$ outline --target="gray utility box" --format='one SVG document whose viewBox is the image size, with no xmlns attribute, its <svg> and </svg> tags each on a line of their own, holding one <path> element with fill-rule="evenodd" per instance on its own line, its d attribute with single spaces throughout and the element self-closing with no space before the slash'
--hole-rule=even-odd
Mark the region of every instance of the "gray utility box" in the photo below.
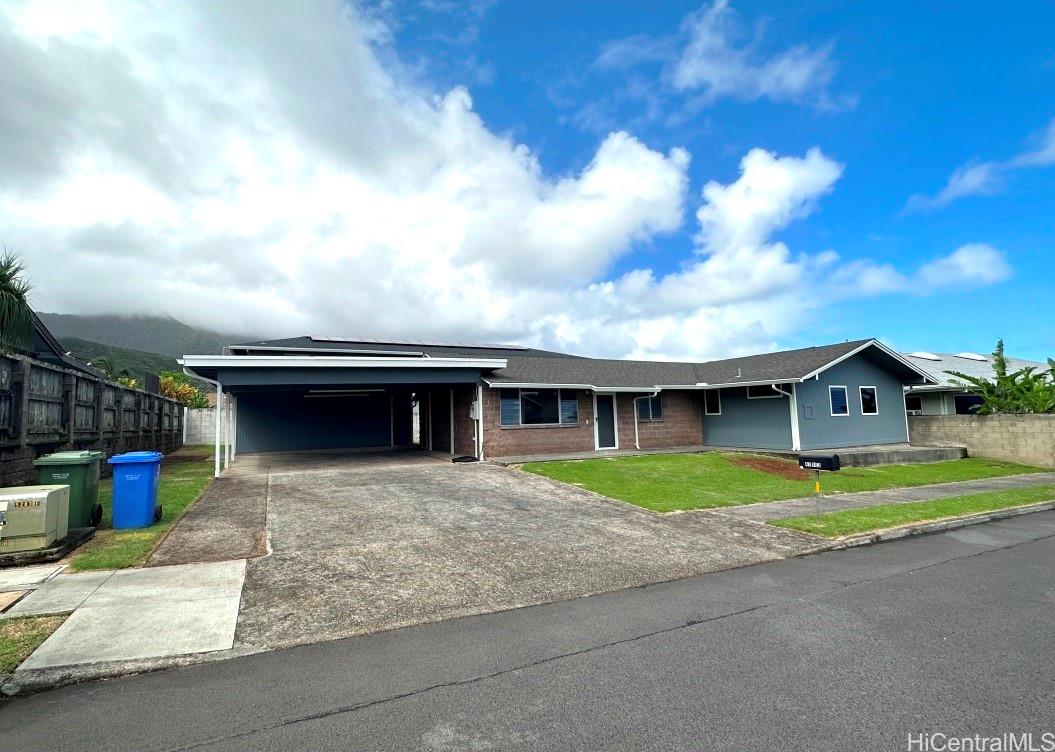
<svg viewBox="0 0 1055 752">
<path fill-rule="evenodd" d="M 69 512 L 70 487 L 66 485 L 38 485 L 0 489 L 0 554 L 28 551 L 51 547 L 54 543 L 67 537 Z"/>
</svg>

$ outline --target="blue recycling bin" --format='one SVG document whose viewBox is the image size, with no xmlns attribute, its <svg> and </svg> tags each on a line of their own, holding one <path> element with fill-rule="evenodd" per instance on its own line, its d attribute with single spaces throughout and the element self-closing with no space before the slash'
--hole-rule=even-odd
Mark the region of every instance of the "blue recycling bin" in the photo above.
<svg viewBox="0 0 1055 752">
<path fill-rule="evenodd" d="M 137 451 L 111 456 L 107 461 L 113 468 L 113 529 L 146 528 L 160 519 L 161 508 L 157 506 L 157 494 L 162 453 L 153 451 Z"/>
</svg>

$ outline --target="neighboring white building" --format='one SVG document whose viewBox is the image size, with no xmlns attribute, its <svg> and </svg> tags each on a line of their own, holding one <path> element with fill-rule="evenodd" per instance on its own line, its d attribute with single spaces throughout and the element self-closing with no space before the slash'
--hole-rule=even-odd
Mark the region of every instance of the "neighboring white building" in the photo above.
<svg viewBox="0 0 1055 752">
<path fill-rule="evenodd" d="M 981 403 L 981 399 L 961 387 L 949 372 L 959 372 L 973 377 L 991 378 L 995 375 L 992 355 L 983 355 L 971 352 L 951 353 L 912 352 L 902 354 L 907 360 L 930 373 L 938 383 L 937 385 L 915 386 L 906 389 L 906 409 L 910 415 L 931 415 L 972 414 L 974 406 Z M 1038 372 L 1050 370 L 1046 363 L 1007 357 L 1008 371 L 1012 372 L 1033 366 Z"/>
</svg>

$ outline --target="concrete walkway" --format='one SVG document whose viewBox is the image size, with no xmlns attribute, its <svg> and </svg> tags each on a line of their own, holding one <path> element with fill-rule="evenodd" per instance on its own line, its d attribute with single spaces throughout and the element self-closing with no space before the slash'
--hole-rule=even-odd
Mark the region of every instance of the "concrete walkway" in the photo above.
<svg viewBox="0 0 1055 752">
<path fill-rule="evenodd" d="M 821 513 L 889 504 L 921 501 L 1055 483 L 1055 471 L 1030 474 L 936 484 L 915 487 L 822 496 L 820 502 Z M 711 513 L 759 522 L 814 514 L 818 504 L 814 496 L 796 499 L 786 500 L 707 510 Z"/>
<path fill-rule="evenodd" d="M 6 612 L 3 618 L 74 612 L 20 667 L 18 671 L 63 666 L 166 657 L 231 649 L 233 643 L 245 571 L 245 560 L 212 563 L 57 575 L 43 582 Z"/>
</svg>

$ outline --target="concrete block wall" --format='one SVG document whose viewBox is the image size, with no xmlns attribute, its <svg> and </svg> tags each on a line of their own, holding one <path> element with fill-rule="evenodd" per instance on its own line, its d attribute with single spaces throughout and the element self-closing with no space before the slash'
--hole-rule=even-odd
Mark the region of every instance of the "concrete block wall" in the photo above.
<svg viewBox="0 0 1055 752">
<path fill-rule="evenodd" d="M 910 443 L 921 446 L 965 446 L 970 456 L 985 457 L 1055 469 L 1055 415 L 1000 415 L 982 416 L 950 415 L 926 416 L 909 416 Z"/>
<path fill-rule="evenodd" d="M 186 415 L 186 445 L 213 444 L 215 440 L 215 407 L 197 408 L 188 409 Z"/>
</svg>

